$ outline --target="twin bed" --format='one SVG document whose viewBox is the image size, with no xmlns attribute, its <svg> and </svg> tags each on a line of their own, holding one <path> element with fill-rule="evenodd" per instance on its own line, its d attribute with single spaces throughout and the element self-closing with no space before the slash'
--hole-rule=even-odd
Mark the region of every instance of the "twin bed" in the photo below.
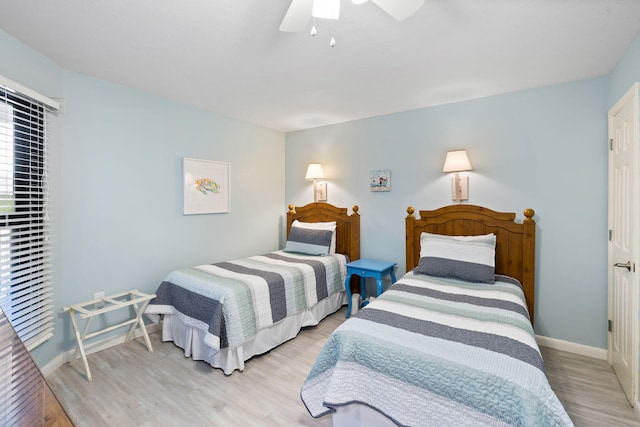
<svg viewBox="0 0 640 427">
<path fill-rule="evenodd" d="M 341 325 L 328 339 L 301 390 L 301 397 L 310 414 L 315 417 L 333 414 L 334 426 L 438 425 L 449 426 L 571 426 L 572 422 L 549 385 L 533 329 L 535 236 L 534 211 L 526 209 L 523 223 L 514 223 L 514 213 L 500 213 L 478 206 L 454 205 L 431 211 L 420 211 L 418 220 L 410 206 L 406 220 L 406 251 L 407 273 L 376 300 Z"/>
<path fill-rule="evenodd" d="M 533 330 L 534 296 L 535 226 L 533 210 L 526 210 L 524 222 L 516 224 L 514 213 L 499 213 L 479 206 L 455 205 L 431 211 L 420 211 L 418 220 L 410 206 L 406 220 L 406 274 L 381 296 L 344 323 L 330 336 L 301 389 L 301 399 L 314 418 L 332 414 L 334 426 L 397 425 L 515 425 L 568 426 L 572 423 L 548 383 Z M 296 336 L 302 327 L 315 324 L 344 305 L 345 262 L 360 259 L 360 221 L 357 205 L 350 216 L 346 210 L 322 202 L 300 207 L 289 206 L 287 217 L 287 247 L 271 254 L 172 272 L 160 286 L 146 313 L 163 316 L 163 340 L 170 340 L 185 350 L 185 355 L 223 369 L 226 374 L 243 369 L 246 360 Z M 334 222 L 335 253 L 326 246 Z M 316 253 L 319 246 L 326 256 L 305 255 L 298 252 Z"/>
<path fill-rule="evenodd" d="M 157 297 L 150 302 L 145 311 L 150 318 L 157 321 L 162 314 L 162 341 L 172 341 L 184 350 L 186 357 L 204 361 L 228 374 L 236 370 L 243 370 L 245 361 L 256 355 L 264 353 L 296 336 L 302 327 L 315 325 L 328 315 L 338 310 L 345 302 L 344 282 L 346 273 L 346 263 L 360 258 L 360 221 L 357 205 L 349 215 L 346 208 L 339 208 L 326 203 L 314 203 L 301 207 L 290 206 L 287 215 L 287 246 L 284 250 L 247 258 L 177 270 L 168 275 L 155 293 Z M 314 239 L 327 237 L 326 245 L 318 244 Z M 308 255 L 324 249 L 328 256 Z"/>
</svg>

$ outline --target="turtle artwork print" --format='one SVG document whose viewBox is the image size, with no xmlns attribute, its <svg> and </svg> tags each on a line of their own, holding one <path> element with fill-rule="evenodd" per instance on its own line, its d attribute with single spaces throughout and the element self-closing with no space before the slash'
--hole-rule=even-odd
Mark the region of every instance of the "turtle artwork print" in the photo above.
<svg viewBox="0 0 640 427">
<path fill-rule="evenodd" d="M 197 190 L 206 195 L 207 192 L 218 193 L 220 192 L 220 186 L 216 182 L 209 178 L 201 178 L 196 181 Z"/>
<path fill-rule="evenodd" d="M 230 190 L 229 186 L 230 178 L 230 164 L 228 163 L 196 159 L 183 158 L 184 213 L 184 215 L 198 214 L 221 213 L 230 212 Z"/>
</svg>

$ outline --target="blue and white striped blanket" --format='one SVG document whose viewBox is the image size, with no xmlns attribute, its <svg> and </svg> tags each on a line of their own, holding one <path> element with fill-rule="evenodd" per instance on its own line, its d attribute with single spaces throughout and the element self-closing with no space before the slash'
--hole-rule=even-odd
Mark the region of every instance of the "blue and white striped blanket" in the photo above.
<svg viewBox="0 0 640 427">
<path fill-rule="evenodd" d="M 330 336 L 302 388 L 301 397 L 311 415 L 317 417 L 332 413 L 341 406 L 358 403 L 374 408 L 399 425 L 416 426 L 571 426 L 572 422 L 549 385 L 530 321 L 521 287 L 514 279 L 496 275 L 496 284 L 478 284 L 417 274 L 410 272 L 372 303 L 344 323 Z"/>
<path fill-rule="evenodd" d="M 177 270 L 169 274 L 155 292 L 157 296 L 150 302 L 145 311 L 147 315 L 173 314 L 178 316 L 186 325 L 197 328 L 205 333 L 205 343 L 215 351 L 240 345 L 254 336 L 260 330 L 276 323 L 288 316 L 297 314 L 313 306 L 323 299 L 344 290 L 347 257 L 338 253 L 327 256 L 311 256 L 277 251 L 259 256 Z"/>
</svg>

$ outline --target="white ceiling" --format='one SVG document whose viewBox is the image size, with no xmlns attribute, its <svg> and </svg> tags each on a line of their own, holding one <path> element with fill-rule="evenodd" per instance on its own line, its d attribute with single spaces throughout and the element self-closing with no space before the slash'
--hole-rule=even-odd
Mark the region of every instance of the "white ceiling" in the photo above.
<svg viewBox="0 0 640 427">
<path fill-rule="evenodd" d="M 103 79 L 200 107 L 229 117 L 283 131 L 291 131 L 553 84 L 607 75 L 615 66 L 640 29 L 640 0 L 427 0 L 422 10 L 407 20 L 399 23 L 370 2 L 358 6 L 343 0 L 340 21 L 316 21 L 318 36 L 309 37 L 309 29 L 299 33 L 284 33 L 277 31 L 291 0 L 0 0 L 0 28 L 69 70 Z M 338 40 L 335 48 L 328 47 L 331 34 Z"/>
</svg>

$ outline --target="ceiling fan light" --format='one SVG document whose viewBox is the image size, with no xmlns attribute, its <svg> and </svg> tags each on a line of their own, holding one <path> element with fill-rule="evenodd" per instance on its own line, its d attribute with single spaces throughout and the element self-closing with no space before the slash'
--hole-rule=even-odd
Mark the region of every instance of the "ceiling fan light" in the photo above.
<svg viewBox="0 0 640 427">
<path fill-rule="evenodd" d="M 332 19 L 336 20 L 339 19 L 340 4 L 340 0 L 313 0 L 312 16 L 316 18 Z"/>
</svg>

